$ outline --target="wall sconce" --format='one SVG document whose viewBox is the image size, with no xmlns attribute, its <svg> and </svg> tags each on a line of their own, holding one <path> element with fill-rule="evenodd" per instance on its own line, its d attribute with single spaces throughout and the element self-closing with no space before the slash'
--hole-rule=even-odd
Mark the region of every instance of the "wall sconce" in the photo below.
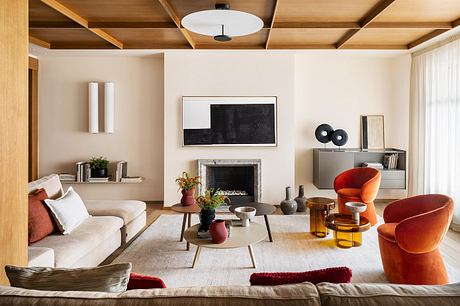
<svg viewBox="0 0 460 306">
<path fill-rule="evenodd" d="M 88 86 L 89 90 L 89 132 L 94 134 L 99 133 L 99 96 L 98 89 L 99 85 L 98 82 L 89 82 Z M 114 133 L 114 82 L 104 82 L 104 131 L 107 133 Z"/>
<path fill-rule="evenodd" d="M 104 95 L 105 99 L 104 110 L 104 129 L 106 133 L 113 133 L 114 131 L 114 83 L 110 82 L 105 82 L 104 85 Z"/>
<path fill-rule="evenodd" d="M 98 108 L 98 83 L 96 82 L 89 82 L 89 132 L 92 133 L 98 133 L 99 131 L 99 124 L 98 115 L 99 117 Z"/>
</svg>

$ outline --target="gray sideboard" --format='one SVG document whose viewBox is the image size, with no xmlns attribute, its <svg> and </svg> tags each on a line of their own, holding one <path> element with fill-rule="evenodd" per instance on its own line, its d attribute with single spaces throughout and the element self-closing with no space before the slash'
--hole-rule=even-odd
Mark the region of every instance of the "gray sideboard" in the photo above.
<svg viewBox="0 0 460 306">
<path fill-rule="evenodd" d="M 375 151 L 367 151 L 359 149 L 313 149 L 313 175 L 314 185 L 320 189 L 333 189 L 333 183 L 336 176 L 346 170 L 357 167 L 361 167 L 363 162 L 382 162 L 385 154 L 389 154 L 398 153 L 398 164 L 397 169 L 385 169 L 381 170 L 382 178 L 380 189 L 406 189 L 406 151 L 397 149 L 390 149 Z"/>
</svg>

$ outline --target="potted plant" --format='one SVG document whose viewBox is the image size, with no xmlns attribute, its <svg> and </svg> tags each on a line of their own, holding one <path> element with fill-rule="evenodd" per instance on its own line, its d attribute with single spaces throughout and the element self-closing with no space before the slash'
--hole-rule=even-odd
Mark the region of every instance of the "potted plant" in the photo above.
<svg viewBox="0 0 460 306">
<path fill-rule="evenodd" d="M 104 157 L 101 156 L 97 158 L 95 157 L 91 158 L 90 163 L 91 173 L 91 177 L 101 178 L 106 177 L 108 177 L 108 171 L 107 169 L 109 161 Z"/>
<path fill-rule="evenodd" d="M 200 183 L 200 178 L 199 176 L 193 177 L 191 177 L 188 173 L 184 171 L 181 176 L 176 179 L 176 183 L 177 183 L 182 193 L 181 204 L 187 206 L 196 204 L 195 203 L 195 189 Z"/>
<path fill-rule="evenodd" d="M 196 202 L 201 209 L 200 216 L 200 221 L 201 225 L 198 231 L 207 231 L 210 225 L 215 218 L 215 209 L 226 202 L 229 203 L 230 199 L 226 196 L 219 193 L 219 190 L 210 189 L 205 191 L 204 195 L 202 195 L 196 198 Z"/>
</svg>

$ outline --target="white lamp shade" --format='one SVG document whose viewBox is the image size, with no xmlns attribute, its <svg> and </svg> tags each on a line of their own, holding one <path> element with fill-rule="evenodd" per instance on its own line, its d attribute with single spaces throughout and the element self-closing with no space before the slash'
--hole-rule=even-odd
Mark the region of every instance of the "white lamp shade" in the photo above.
<svg viewBox="0 0 460 306">
<path fill-rule="evenodd" d="M 225 35 L 228 35 L 232 37 L 252 34 L 259 31 L 263 28 L 263 21 L 257 16 L 244 12 L 233 10 L 220 10 L 205 10 L 192 13 L 184 17 L 181 22 L 186 29 L 192 32 L 209 36 L 214 36 L 222 34 L 222 24 L 224 27 Z"/>
<path fill-rule="evenodd" d="M 104 94 L 105 100 L 104 111 L 105 109 L 104 116 L 104 128 L 106 133 L 113 133 L 114 131 L 114 83 L 110 82 L 106 82 L 105 84 L 104 82 Z"/>
<path fill-rule="evenodd" d="M 96 82 L 89 82 L 89 88 L 88 86 L 89 92 L 89 132 L 92 133 L 97 133 L 99 132 L 98 107 L 98 83 Z"/>
</svg>

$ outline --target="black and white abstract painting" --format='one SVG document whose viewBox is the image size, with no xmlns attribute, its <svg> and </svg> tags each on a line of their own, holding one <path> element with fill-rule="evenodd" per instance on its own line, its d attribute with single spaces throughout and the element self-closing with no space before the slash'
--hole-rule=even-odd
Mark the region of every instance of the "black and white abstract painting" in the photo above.
<svg viewBox="0 0 460 306">
<path fill-rule="evenodd" d="M 183 144 L 186 146 L 276 146 L 277 142 L 277 97 L 186 97 L 184 96 L 182 100 L 183 120 Z"/>
</svg>

